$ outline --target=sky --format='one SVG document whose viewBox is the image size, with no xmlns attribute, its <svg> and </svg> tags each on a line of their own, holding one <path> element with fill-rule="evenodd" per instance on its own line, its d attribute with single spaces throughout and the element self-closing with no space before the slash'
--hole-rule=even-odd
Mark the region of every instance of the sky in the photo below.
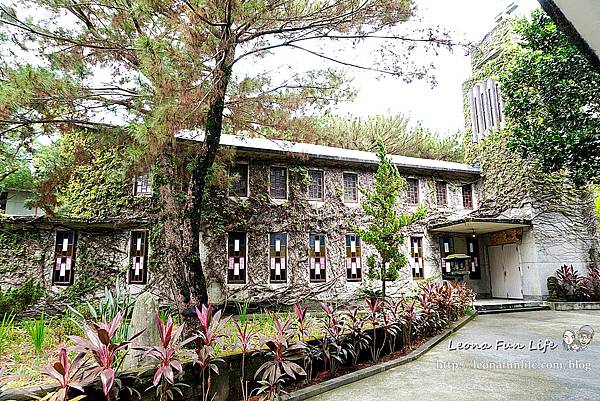
<svg viewBox="0 0 600 401">
<path fill-rule="evenodd" d="M 433 89 L 428 83 L 420 81 L 408 84 L 397 78 L 390 77 L 377 79 L 373 74 L 361 72 L 354 75 L 353 85 L 359 93 L 352 103 L 339 105 L 336 110 L 336 114 L 361 116 L 402 113 L 410 115 L 413 122 L 421 121 L 425 127 L 432 129 L 443 135 L 452 134 L 464 128 L 462 83 L 470 77 L 470 59 L 461 48 L 451 52 L 443 52 L 436 56 L 419 56 L 423 61 L 430 60 L 436 65 L 436 76 L 438 83 Z M 495 17 L 511 2 L 504 0 L 416 0 L 419 12 L 427 24 L 438 25 L 452 32 L 454 37 L 477 43 L 495 26 Z M 536 0 L 518 0 L 514 2 L 519 6 L 517 13 L 528 14 L 540 4 Z"/>
</svg>

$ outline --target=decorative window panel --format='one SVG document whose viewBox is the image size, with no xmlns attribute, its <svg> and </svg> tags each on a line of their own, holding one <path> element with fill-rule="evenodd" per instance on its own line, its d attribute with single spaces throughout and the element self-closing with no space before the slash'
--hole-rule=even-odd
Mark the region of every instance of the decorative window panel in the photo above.
<svg viewBox="0 0 600 401">
<path fill-rule="evenodd" d="M 472 184 L 462 185 L 462 191 L 463 205 L 464 209 L 473 209 L 473 195 Z"/>
<path fill-rule="evenodd" d="M 321 282 L 326 280 L 326 237 L 322 234 L 309 234 L 309 246 L 310 280 L 312 282 Z"/>
<path fill-rule="evenodd" d="M 421 237 L 410 237 L 410 251 L 411 257 L 410 262 L 412 270 L 412 274 L 413 278 L 424 278 L 424 271 L 423 248 L 422 246 L 423 240 Z"/>
<path fill-rule="evenodd" d="M 317 170 L 309 170 L 308 174 L 311 180 L 308 189 L 308 196 L 309 200 L 324 200 L 324 178 L 323 171 Z"/>
<path fill-rule="evenodd" d="M 450 265 L 443 259 L 454 253 L 454 242 L 452 237 L 442 237 L 439 241 L 440 246 L 441 266 L 442 274 L 443 278 L 451 272 Z"/>
<path fill-rule="evenodd" d="M 228 259 L 227 282 L 233 284 L 245 284 L 246 280 L 247 256 L 247 234 L 244 232 L 232 232 L 228 234 Z"/>
<path fill-rule="evenodd" d="M 435 185 L 436 193 L 436 204 L 439 206 L 447 206 L 448 202 L 447 197 L 447 183 L 442 181 L 436 181 Z"/>
<path fill-rule="evenodd" d="M 55 252 L 55 260 L 52 278 L 53 285 L 58 285 L 67 286 L 73 284 L 74 276 L 75 259 L 76 251 L 76 233 L 73 231 L 58 231 L 56 235 Z"/>
<path fill-rule="evenodd" d="M 229 175 L 231 182 L 231 186 L 229 194 L 232 196 L 243 197 L 248 197 L 248 164 L 236 164 L 231 166 L 229 171 Z"/>
<path fill-rule="evenodd" d="M 287 234 L 283 233 L 271 233 L 269 236 L 269 248 L 270 270 L 270 282 L 275 283 L 285 283 L 287 280 Z"/>
<path fill-rule="evenodd" d="M 469 279 L 481 279 L 481 271 L 478 240 L 475 238 L 467 238 L 467 255 L 471 257 L 468 268 L 469 270 Z"/>
<path fill-rule="evenodd" d="M 135 176 L 134 195 L 147 195 L 152 194 L 152 191 L 150 174 L 145 174 L 141 175 Z"/>
<path fill-rule="evenodd" d="M 271 167 L 270 172 L 270 196 L 274 199 L 287 199 L 287 169 L 284 167 Z"/>
<path fill-rule="evenodd" d="M 347 281 L 361 281 L 362 277 L 361 245 L 360 237 L 355 234 L 346 234 L 345 238 L 346 246 L 346 261 Z"/>
<path fill-rule="evenodd" d="M 131 234 L 130 257 L 129 282 L 131 284 L 147 284 L 147 268 L 148 246 L 148 231 L 132 231 Z"/>
<path fill-rule="evenodd" d="M 470 102 L 472 126 L 473 137 L 473 141 L 477 142 L 484 138 L 487 134 L 489 130 L 495 129 L 504 126 L 504 121 L 503 110 L 504 106 L 501 95 L 500 89 L 497 83 L 493 79 L 488 79 L 474 85 L 470 92 Z"/>
<path fill-rule="evenodd" d="M 411 205 L 415 205 L 419 203 L 419 180 L 417 179 L 407 179 L 407 199 L 409 204 Z"/>
<path fill-rule="evenodd" d="M 354 173 L 343 173 L 344 197 L 344 202 L 351 203 L 358 202 L 358 175 Z"/>
</svg>

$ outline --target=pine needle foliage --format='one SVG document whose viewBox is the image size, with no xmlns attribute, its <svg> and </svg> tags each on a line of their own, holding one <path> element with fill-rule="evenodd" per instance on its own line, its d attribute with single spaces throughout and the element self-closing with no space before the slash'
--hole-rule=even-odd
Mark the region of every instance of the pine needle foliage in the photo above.
<svg viewBox="0 0 600 401">
<path fill-rule="evenodd" d="M 363 242 L 374 246 L 378 255 L 370 257 L 367 264 L 369 269 L 369 278 L 380 280 L 382 295 L 385 299 L 385 291 L 386 281 L 398 279 L 400 270 L 407 264 L 407 257 L 400 251 L 405 239 L 403 233 L 404 229 L 413 225 L 424 219 L 427 213 L 426 209 L 420 205 L 413 212 L 404 212 L 399 210 L 399 199 L 400 191 L 406 187 L 406 180 L 403 178 L 387 153 L 386 147 L 381 138 L 377 138 L 379 165 L 374 177 L 374 189 L 360 188 L 364 200 L 361 205 L 363 210 L 370 220 L 366 230 L 353 222 L 349 223 L 350 229 L 359 236 Z"/>
</svg>

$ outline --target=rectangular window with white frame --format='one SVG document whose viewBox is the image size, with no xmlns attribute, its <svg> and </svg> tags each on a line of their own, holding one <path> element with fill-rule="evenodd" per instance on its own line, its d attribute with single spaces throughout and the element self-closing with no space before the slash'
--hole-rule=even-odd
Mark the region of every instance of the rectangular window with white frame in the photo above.
<svg viewBox="0 0 600 401">
<path fill-rule="evenodd" d="M 411 255 L 410 262 L 412 273 L 412 277 L 416 279 L 423 278 L 424 276 L 424 270 L 423 247 L 423 237 L 410 237 L 410 253 Z"/>
<path fill-rule="evenodd" d="M 355 173 L 343 173 L 344 199 L 344 203 L 358 203 L 358 175 Z"/>
<path fill-rule="evenodd" d="M 72 285 L 74 280 L 74 274 L 76 250 L 76 246 L 77 236 L 75 231 L 57 231 L 56 235 L 55 250 L 55 261 L 52 278 L 52 284 L 58 286 L 65 286 Z"/>
<path fill-rule="evenodd" d="M 269 248 L 270 270 L 270 283 L 285 283 L 287 280 L 287 233 L 271 233 L 269 236 Z"/>
<path fill-rule="evenodd" d="M 148 231 L 144 230 L 137 231 L 131 231 L 130 258 L 130 266 L 128 278 L 130 284 L 140 284 L 144 285 L 147 284 L 148 275 L 147 271 L 148 251 Z"/>
<path fill-rule="evenodd" d="M 246 284 L 247 255 L 247 234 L 244 232 L 230 232 L 228 235 L 228 258 L 227 281 L 230 284 Z"/>
<path fill-rule="evenodd" d="M 149 172 L 145 174 L 137 175 L 134 181 L 134 195 L 152 195 L 151 176 Z"/>
<path fill-rule="evenodd" d="M 287 168 L 285 167 L 274 166 L 270 168 L 270 194 L 271 198 L 284 200 L 287 199 Z"/>
<path fill-rule="evenodd" d="M 229 177 L 231 181 L 231 186 L 229 192 L 229 196 L 242 197 L 249 197 L 249 168 L 248 164 L 242 163 L 237 163 L 229 167 Z"/>
<path fill-rule="evenodd" d="M 310 179 L 310 183 L 308 187 L 308 199 L 312 201 L 324 201 L 324 174 L 322 170 L 308 170 L 308 175 Z"/>
<path fill-rule="evenodd" d="M 312 282 L 322 282 L 326 281 L 326 236 L 323 234 L 309 234 L 309 246 L 310 280 Z"/>
<path fill-rule="evenodd" d="M 351 233 L 345 235 L 346 255 L 346 263 L 347 281 L 362 281 L 362 258 L 361 260 L 362 251 L 360 238 L 357 234 Z"/>
</svg>

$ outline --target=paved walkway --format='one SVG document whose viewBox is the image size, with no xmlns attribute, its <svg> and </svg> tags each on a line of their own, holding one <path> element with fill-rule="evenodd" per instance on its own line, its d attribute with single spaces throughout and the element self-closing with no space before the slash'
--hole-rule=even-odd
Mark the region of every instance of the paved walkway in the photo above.
<svg viewBox="0 0 600 401">
<path fill-rule="evenodd" d="M 426 401 L 456 400 L 465 401 L 525 400 L 530 401 L 600 401 L 600 311 L 536 311 L 478 316 L 455 334 L 441 343 L 418 360 L 310 399 L 309 401 L 380 401 L 393 400 Z M 562 350 L 562 334 L 567 329 L 577 329 L 585 324 L 591 325 L 597 332 L 588 349 L 578 352 Z M 459 342 L 476 344 L 484 347 L 488 344 L 492 349 L 457 349 Z M 524 349 L 495 349 L 505 344 L 509 347 L 523 345 Z M 544 349 L 547 340 L 557 345 L 555 349 Z"/>
</svg>

